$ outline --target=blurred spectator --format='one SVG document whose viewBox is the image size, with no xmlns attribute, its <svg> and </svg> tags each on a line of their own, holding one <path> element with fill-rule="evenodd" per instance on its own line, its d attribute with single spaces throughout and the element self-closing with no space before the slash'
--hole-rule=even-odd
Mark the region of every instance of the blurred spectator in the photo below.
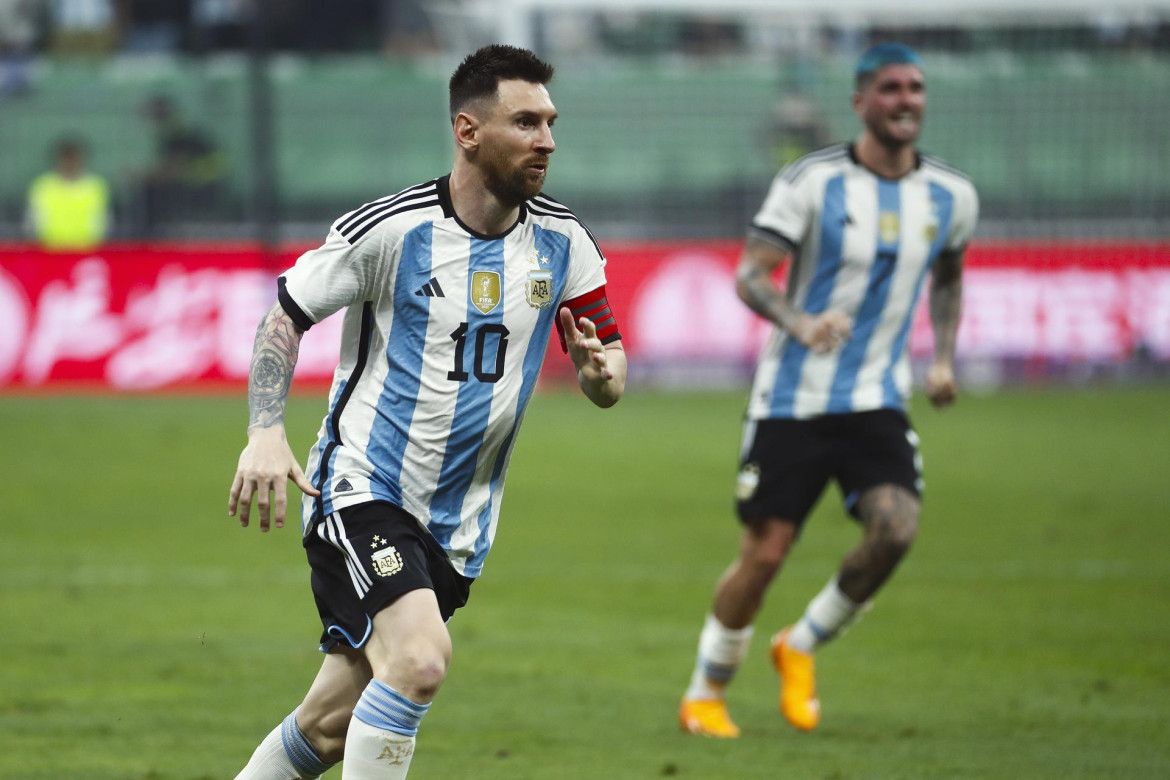
<svg viewBox="0 0 1170 780">
<path fill-rule="evenodd" d="M 84 145 L 78 138 L 63 138 L 55 147 L 54 169 L 39 176 L 33 181 L 28 191 L 27 226 L 31 235 L 45 248 L 60 251 L 84 251 L 98 246 L 107 236 L 111 224 L 109 190 L 105 179 L 86 170 Z"/>
<path fill-rule="evenodd" d="M 679 21 L 677 31 L 678 45 L 682 52 L 692 56 L 711 57 L 729 54 L 742 50 L 744 35 L 743 26 L 739 22 L 695 16 L 686 16 Z"/>
<path fill-rule="evenodd" d="M 380 0 L 379 14 L 383 36 L 382 45 L 384 54 L 391 59 L 409 59 L 418 55 L 437 51 L 440 47 L 438 38 L 423 4 L 414 0 Z"/>
<path fill-rule="evenodd" d="M 137 54 L 166 53 L 178 51 L 183 42 L 183 35 L 190 16 L 190 0 L 119 0 L 123 30 L 123 50 Z"/>
<path fill-rule="evenodd" d="M 195 49 L 201 51 L 239 50 L 245 48 L 248 41 L 248 27 L 251 13 L 249 0 L 193 0 L 191 8 L 191 18 Z"/>
<path fill-rule="evenodd" d="M 118 39 L 115 10 L 111 0 L 49 0 L 50 49 L 53 53 L 69 55 L 80 54 L 103 54 L 113 51 L 116 47 Z"/>
<path fill-rule="evenodd" d="M 139 209 L 144 231 L 150 233 L 162 223 L 207 215 L 215 209 L 227 175 L 227 159 L 211 137 L 203 131 L 182 121 L 172 99 L 164 94 L 150 98 L 145 107 L 146 118 L 153 125 L 156 145 L 156 158 L 152 166 L 141 178 Z"/>
<path fill-rule="evenodd" d="M 767 144 L 774 167 L 778 169 L 813 151 L 824 147 L 836 140 L 824 115 L 814 101 L 800 92 L 794 91 L 782 96 L 773 108 L 771 119 L 767 132 Z"/>
<path fill-rule="evenodd" d="M 31 52 L 37 36 L 37 21 L 39 0 L 0 0 L 0 96 L 26 94 L 30 88 L 28 65 Z"/>
</svg>

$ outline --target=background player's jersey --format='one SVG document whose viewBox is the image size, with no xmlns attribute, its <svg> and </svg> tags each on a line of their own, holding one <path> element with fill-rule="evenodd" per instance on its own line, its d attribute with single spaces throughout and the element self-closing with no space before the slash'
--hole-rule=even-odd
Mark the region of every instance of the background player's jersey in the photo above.
<svg viewBox="0 0 1170 780">
<path fill-rule="evenodd" d="M 906 346 L 916 302 L 926 274 L 940 254 L 962 252 L 974 229 L 979 205 L 975 189 L 965 176 L 929 156 L 921 156 L 914 171 L 896 181 L 880 178 L 859 164 L 850 145 L 837 145 L 803 157 L 779 173 L 753 223 L 749 234 L 776 244 L 793 255 L 786 295 L 795 308 L 814 314 L 836 309 L 853 318 L 853 335 L 839 350 L 821 356 L 812 352 L 778 327 L 764 348 L 755 377 L 748 408 L 748 419 L 793 418 L 885 408 L 902 409 L 910 388 L 910 370 Z"/>
<path fill-rule="evenodd" d="M 604 287 L 604 257 L 584 226 L 565 207 L 540 194 L 522 206 L 518 223 L 503 236 L 485 237 L 469 229 L 453 214 L 446 176 L 367 205 L 338 219 L 323 246 L 303 255 L 280 279 L 280 303 L 302 329 L 345 307 L 341 356 L 330 394 L 329 409 L 307 463 L 306 475 L 322 493 L 319 499 L 305 498 L 302 516 L 306 535 L 319 519 L 343 507 L 373 500 L 391 501 L 416 517 L 448 552 L 452 564 L 464 576 L 477 577 L 495 535 L 506 472 L 520 421 L 533 392 L 560 303 Z M 615 327 L 598 329 L 606 342 L 619 338 Z"/>
</svg>

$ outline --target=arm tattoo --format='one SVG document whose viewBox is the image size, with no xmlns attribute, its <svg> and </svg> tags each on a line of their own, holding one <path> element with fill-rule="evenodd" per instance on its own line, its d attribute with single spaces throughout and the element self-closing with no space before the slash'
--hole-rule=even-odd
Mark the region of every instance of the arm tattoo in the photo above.
<svg viewBox="0 0 1170 780">
<path fill-rule="evenodd" d="M 744 254 L 736 270 L 736 290 L 742 301 L 756 313 L 790 331 L 798 314 L 789 303 L 772 278 L 772 272 L 784 257 L 776 258 L 755 251 L 754 243 L 750 238 Z"/>
<path fill-rule="evenodd" d="M 257 329 L 249 377 L 249 429 L 256 427 L 269 427 L 282 423 L 287 399 L 303 333 L 298 331 L 279 303 L 271 308 Z"/>
<path fill-rule="evenodd" d="M 930 315 L 935 339 L 935 359 L 953 360 L 961 311 L 961 297 L 962 287 L 960 254 L 944 254 L 939 257 L 933 274 L 929 298 Z"/>
</svg>

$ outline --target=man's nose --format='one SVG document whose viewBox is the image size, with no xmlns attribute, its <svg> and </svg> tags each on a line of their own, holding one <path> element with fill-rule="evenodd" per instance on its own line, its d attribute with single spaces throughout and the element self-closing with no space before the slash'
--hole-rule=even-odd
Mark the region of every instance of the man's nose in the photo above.
<svg viewBox="0 0 1170 780">
<path fill-rule="evenodd" d="M 555 142 L 553 138 L 551 126 L 544 124 L 537 139 L 536 148 L 546 154 L 551 154 L 556 148 Z"/>
</svg>

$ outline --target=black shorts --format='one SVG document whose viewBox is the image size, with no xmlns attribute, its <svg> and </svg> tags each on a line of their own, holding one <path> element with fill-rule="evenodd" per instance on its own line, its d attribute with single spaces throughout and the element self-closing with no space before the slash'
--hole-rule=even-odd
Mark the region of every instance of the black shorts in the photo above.
<svg viewBox="0 0 1170 780">
<path fill-rule="evenodd" d="M 376 613 L 407 592 L 424 588 L 435 591 L 443 621 L 448 620 L 455 611 L 466 604 L 473 579 L 464 577 L 453 568 L 441 546 L 415 518 L 397 506 L 383 502 L 370 502 L 342 509 L 324 518 L 317 518 L 303 542 L 311 569 L 312 590 L 324 629 L 321 638 L 321 650 L 326 651 L 342 641 L 357 649 L 365 645 L 372 629 L 372 618 Z"/>
<path fill-rule="evenodd" d="M 742 522 L 751 525 L 772 517 L 802 524 L 831 479 L 837 480 L 847 510 L 856 517 L 856 503 L 863 491 L 881 484 L 896 484 L 920 497 L 922 489 L 921 466 L 917 437 L 904 414 L 891 408 L 872 411 L 825 415 L 808 419 L 770 419 L 748 422 L 745 429 L 745 445 L 736 487 L 737 512 Z"/>
</svg>

